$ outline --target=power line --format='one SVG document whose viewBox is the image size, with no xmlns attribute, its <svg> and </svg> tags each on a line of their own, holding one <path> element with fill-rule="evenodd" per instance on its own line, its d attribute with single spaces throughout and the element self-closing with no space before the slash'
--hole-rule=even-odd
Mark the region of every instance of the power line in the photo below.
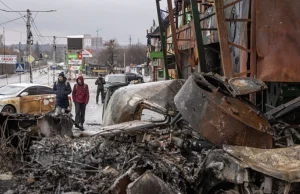
<svg viewBox="0 0 300 194">
<path fill-rule="evenodd" d="M 1 11 L 8 12 L 13 12 L 21 14 L 19 13 L 24 12 L 28 12 L 26 11 L 15 11 L 11 9 L 10 8 L 11 11 L 6 10 L 2 9 L 0 9 Z M 41 11 L 30 10 L 30 12 L 54 12 L 57 10 L 53 10 Z M 0 0 L 0 1 L 1 2 L 3 1 Z"/>
<path fill-rule="evenodd" d="M 19 19 L 25 17 L 24 16 L 14 19 L 10 20 L 0 24 L 0 25 L 12 22 Z"/>
<path fill-rule="evenodd" d="M 0 15 L 6 19 L 8 20 L 12 20 L 11 19 L 7 17 L 3 14 L 0 12 Z M 12 23 L 19 24 L 23 25 L 23 24 L 16 22 L 14 22 Z"/>
<path fill-rule="evenodd" d="M 0 4 L 1 3 L 6 7 L 11 10 L 14 10 L 12 9 L 1 0 L 0 0 Z M 20 12 L 18 12 L 20 16 L 22 16 Z M 26 24 L 26 21 L 23 17 L 23 19 Z M 2 10 L 8 12 L 10 11 Z"/>
<path fill-rule="evenodd" d="M 5 29 L 11 31 L 22 33 L 26 33 L 25 32 L 19 31 L 12 28 L 8 28 L 3 26 L 4 25 L 0 25 Z"/>
<path fill-rule="evenodd" d="M 43 45 L 44 43 L 41 38 L 40 38 L 38 33 L 34 26 L 35 25 L 32 25 L 34 30 L 36 34 L 36 37 L 33 38 L 37 41 L 39 40 Z M 35 36 L 35 34 L 32 35 Z"/>
<path fill-rule="evenodd" d="M 38 13 L 38 11 L 33 19 L 34 21 L 36 17 L 37 17 Z"/>
<path fill-rule="evenodd" d="M 36 32 L 36 34 L 41 43 L 44 44 L 44 42 L 42 40 L 39 35 L 40 35 L 40 33 L 33 19 L 32 19 L 31 23 L 35 32 Z"/>
</svg>

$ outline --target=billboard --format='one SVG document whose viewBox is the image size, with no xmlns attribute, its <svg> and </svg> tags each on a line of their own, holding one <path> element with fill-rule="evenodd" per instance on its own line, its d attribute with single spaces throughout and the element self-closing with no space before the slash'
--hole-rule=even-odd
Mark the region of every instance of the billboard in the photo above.
<svg viewBox="0 0 300 194">
<path fill-rule="evenodd" d="M 17 55 L 0 55 L 0 64 L 16 64 L 17 62 Z"/>
<path fill-rule="evenodd" d="M 68 38 L 67 40 L 68 50 L 82 50 L 83 48 L 83 38 Z"/>
</svg>

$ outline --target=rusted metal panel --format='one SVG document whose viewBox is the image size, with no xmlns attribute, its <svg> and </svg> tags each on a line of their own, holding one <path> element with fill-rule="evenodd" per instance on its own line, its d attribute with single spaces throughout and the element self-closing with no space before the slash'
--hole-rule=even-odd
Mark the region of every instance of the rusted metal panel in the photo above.
<svg viewBox="0 0 300 194">
<path fill-rule="evenodd" d="M 41 107 L 40 112 L 43 113 L 47 113 L 54 109 L 55 107 L 55 103 L 56 99 L 55 95 L 42 95 L 41 98 L 41 105 L 40 105 Z M 72 104 L 71 102 L 70 104 Z"/>
<path fill-rule="evenodd" d="M 179 78 L 182 79 L 182 75 L 181 71 L 182 67 L 180 55 L 178 47 L 178 44 L 176 31 L 174 19 L 174 15 L 172 5 L 172 0 L 166 0 L 168 1 L 169 17 L 170 24 L 171 28 L 172 39 L 174 51 L 175 53 L 175 57 L 177 68 Z"/>
<path fill-rule="evenodd" d="M 267 87 L 265 83 L 259 80 L 258 80 L 251 78 L 233 78 L 228 81 L 228 82 L 235 95 L 244 95 L 249 94 L 267 89 Z"/>
<path fill-rule="evenodd" d="M 239 159 L 245 163 L 251 168 L 257 171 L 270 176 L 289 182 L 300 182 L 300 162 L 299 158 L 300 154 L 300 146 L 296 146 L 292 147 L 275 149 L 261 149 L 245 147 L 233 146 L 224 145 L 224 150 L 235 157 Z"/>
<path fill-rule="evenodd" d="M 21 113 L 36 114 L 40 113 L 41 104 L 40 104 L 41 99 L 41 95 L 33 95 L 31 96 L 24 96 L 20 98 L 20 111 Z"/>
<path fill-rule="evenodd" d="M 232 60 L 231 60 L 229 47 L 228 40 L 228 33 L 225 21 L 224 5 L 224 1 L 222 0 L 215 0 L 216 16 L 217 19 L 218 33 L 220 48 L 221 53 L 222 69 L 226 78 L 231 78 L 233 77 L 232 64 Z"/>
<path fill-rule="evenodd" d="M 194 25 L 192 23 L 188 23 L 190 24 L 187 24 L 182 27 L 177 29 L 177 33 L 179 38 L 178 39 L 178 46 L 179 50 L 185 50 L 196 47 L 195 46 L 195 34 L 193 30 L 194 29 Z"/>
<path fill-rule="evenodd" d="M 262 1 L 257 1 L 257 38 L 256 40 L 258 56 L 257 71 L 257 78 L 263 81 L 278 82 L 299 82 L 300 66 L 300 17 L 299 12 L 300 4 L 300 0 L 264 0 Z"/>
<path fill-rule="evenodd" d="M 250 63 L 251 77 L 256 78 L 257 66 L 257 58 L 256 49 L 257 51 L 256 44 L 256 4 L 257 0 L 252 0 L 251 3 L 251 27 L 250 44 L 251 50 L 250 59 Z"/>
<path fill-rule="evenodd" d="M 246 146 L 262 148 L 272 148 L 273 144 L 272 134 L 270 131 L 270 125 L 263 115 L 252 105 L 241 100 L 219 91 L 220 90 L 224 90 L 218 86 L 218 89 L 213 85 L 206 81 L 203 76 L 193 74 L 187 81 L 175 97 L 175 103 L 178 110 L 182 115 L 184 119 L 190 123 L 193 128 L 209 141 L 220 147 L 224 144 Z"/>
</svg>

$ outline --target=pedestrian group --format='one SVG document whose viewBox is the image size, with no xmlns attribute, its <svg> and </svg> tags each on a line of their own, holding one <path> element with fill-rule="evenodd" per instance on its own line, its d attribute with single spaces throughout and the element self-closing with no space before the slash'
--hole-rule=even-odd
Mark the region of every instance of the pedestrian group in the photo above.
<svg viewBox="0 0 300 194">
<path fill-rule="evenodd" d="M 56 103 L 55 114 L 58 115 L 65 112 L 69 106 L 69 100 L 68 95 L 72 93 L 72 97 L 75 105 L 75 126 L 76 126 L 82 130 L 83 130 L 83 125 L 85 121 L 85 117 L 86 105 L 88 104 L 89 100 L 89 89 L 88 85 L 84 83 L 84 79 L 81 75 L 76 79 L 76 83 L 73 88 L 73 91 L 63 72 L 61 72 L 58 77 L 58 80 L 54 83 L 53 88 L 55 92 L 56 96 Z M 103 79 L 101 74 L 99 74 L 99 76 L 95 83 L 97 86 L 97 90 L 96 103 L 98 104 L 99 95 L 101 92 L 101 102 L 104 103 L 104 88 L 105 80 Z"/>
</svg>

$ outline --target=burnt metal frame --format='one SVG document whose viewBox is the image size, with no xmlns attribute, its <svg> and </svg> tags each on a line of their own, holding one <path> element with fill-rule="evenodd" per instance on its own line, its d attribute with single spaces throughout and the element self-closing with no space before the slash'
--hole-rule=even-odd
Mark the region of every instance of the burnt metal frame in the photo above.
<svg viewBox="0 0 300 194">
<path fill-rule="evenodd" d="M 165 42 L 166 44 L 165 33 L 166 35 L 165 31 L 161 17 L 160 11 L 161 13 L 161 11 L 166 12 L 166 11 L 161 10 L 160 7 L 160 0 L 156 0 L 157 13 L 158 17 L 159 26 L 160 34 L 161 47 L 163 54 L 164 63 L 165 71 L 166 80 L 169 80 L 169 75 L 167 63 L 166 45 Z"/>
<path fill-rule="evenodd" d="M 172 5 L 172 0 L 167 0 L 168 4 L 169 14 L 169 20 L 171 28 L 172 40 L 174 48 L 175 56 L 175 60 L 177 65 L 177 69 L 178 77 L 180 79 L 184 78 L 182 76 L 182 68 L 181 59 L 178 46 L 176 30 L 174 19 L 174 15 Z"/>
<path fill-rule="evenodd" d="M 198 3 L 203 4 L 196 0 L 190 0 L 191 7 L 196 40 L 196 44 L 198 52 L 198 57 L 199 59 L 201 72 L 207 72 L 206 62 L 205 55 L 205 50 L 202 37 L 202 30 L 218 30 L 219 41 L 222 61 L 222 67 L 225 77 L 229 78 L 236 77 L 239 75 L 249 75 L 254 78 L 256 77 L 256 64 L 257 60 L 256 51 L 256 15 L 255 11 L 256 4 L 256 0 L 251 0 L 251 19 L 243 18 L 245 19 L 229 19 L 225 18 L 224 9 L 228 8 L 243 0 L 236 0 L 228 4 L 224 5 L 224 0 L 215 0 L 215 12 L 205 17 L 200 19 L 200 14 L 198 10 Z M 226 26 L 226 22 L 233 22 L 251 22 L 250 45 L 250 49 L 249 49 L 228 41 L 228 34 Z M 232 66 L 232 62 L 230 57 L 229 47 L 230 45 L 250 53 L 250 68 L 245 72 L 238 73 L 237 75 L 233 74 Z M 176 61 L 179 71 L 181 67 L 180 64 L 180 56 L 178 50 L 178 45 L 177 41 L 182 39 L 178 38 L 179 31 L 174 30 L 175 26 L 174 21 L 174 17 L 171 0 L 168 0 L 169 14 L 170 23 L 172 30 L 172 37 L 174 46 Z M 209 29 L 201 28 L 200 22 L 213 16 L 216 15 L 218 28 L 216 29 Z M 185 12 L 185 5 L 183 0 L 182 3 L 182 8 L 184 14 Z"/>
<path fill-rule="evenodd" d="M 198 0 L 190 0 L 192 11 L 193 20 L 194 24 L 194 28 L 196 37 L 196 43 L 198 54 L 198 56 L 200 64 L 200 68 L 201 72 L 207 72 L 206 62 L 205 55 L 204 45 L 203 42 L 201 29 L 199 15 L 200 17 L 200 14 L 198 10 L 197 1 Z"/>
</svg>

